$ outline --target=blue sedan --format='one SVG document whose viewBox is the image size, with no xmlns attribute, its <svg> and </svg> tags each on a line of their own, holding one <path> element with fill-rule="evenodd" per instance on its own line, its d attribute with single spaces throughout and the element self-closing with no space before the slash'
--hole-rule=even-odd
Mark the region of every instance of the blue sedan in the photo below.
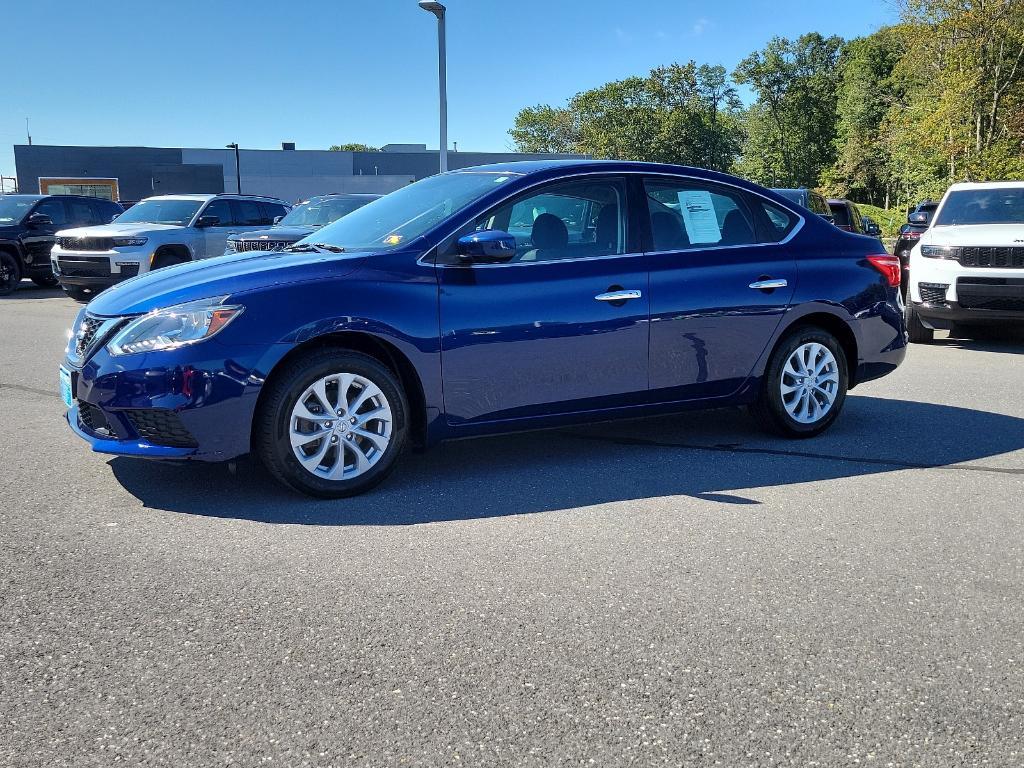
<svg viewBox="0 0 1024 768">
<path fill-rule="evenodd" d="M 687 167 L 628 162 L 575 160 L 513 163 L 469 168 L 428 178 L 378 199 L 279 253 L 242 253 L 168 267 L 119 284 L 94 299 L 77 317 L 60 374 L 69 425 L 97 451 L 146 458 L 221 461 L 252 452 L 284 484 L 314 496 L 340 498 L 379 484 L 409 445 L 425 448 L 447 439 L 686 409 L 747 405 L 765 428 L 791 438 L 819 435 L 838 418 L 849 387 L 894 371 L 906 354 L 906 333 L 899 299 L 900 264 L 871 238 L 844 232 L 792 202 L 736 177 Z"/>
</svg>

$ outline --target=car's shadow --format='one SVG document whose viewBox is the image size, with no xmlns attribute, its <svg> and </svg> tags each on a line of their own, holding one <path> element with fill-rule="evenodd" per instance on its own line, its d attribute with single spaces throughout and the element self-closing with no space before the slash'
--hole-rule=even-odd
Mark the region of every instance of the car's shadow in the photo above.
<svg viewBox="0 0 1024 768">
<path fill-rule="evenodd" d="M 117 480 L 147 507 L 190 514 L 276 523 L 319 525 L 400 525 L 548 512 L 619 501 L 683 495 L 726 504 L 758 504 L 741 489 L 803 483 L 908 469 L 955 467 L 947 471 L 986 472 L 1024 476 L 1023 464 L 993 457 L 1024 448 L 1024 419 L 994 413 L 918 402 L 850 396 L 843 416 L 827 434 L 812 440 L 795 442 L 761 437 L 738 410 L 713 411 L 449 443 L 427 453 L 404 455 L 392 477 L 376 490 L 355 498 L 327 501 L 310 499 L 281 488 L 254 460 L 240 460 L 234 475 L 223 465 L 186 464 L 175 466 L 119 457 L 109 461 Z"/>
<path fill-rule="evenodd" d="M 44 287 L 38 286 L 27 280 L 23 280 L 11 293 L 4 296 L 0 296 L 0 300 L 5 299 L 16 299 L 20 300 L 29 299 L 39 299 L 66 298 L 65 292 L 59 287 Z"/>
<path fill-rule="evenodd" d="M 950 334 L 946 337 L 937 337 L 933 343 L 937 346 L 976 351 L 995 352 L 1003 354 L 1024 354 L 1024 329 L 1015 327 L 991 326 L 979 326 L 971 329 L 969 337 Z"/>
</svg>

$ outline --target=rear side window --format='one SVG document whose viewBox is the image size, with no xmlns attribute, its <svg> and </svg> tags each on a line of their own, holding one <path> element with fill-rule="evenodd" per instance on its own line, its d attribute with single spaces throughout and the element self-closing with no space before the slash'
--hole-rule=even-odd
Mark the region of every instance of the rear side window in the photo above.
<svg viewBox="0 0 1024 768">
<path fill-rule="evenodd" d="M 753 244 L 758 243 L 754 221 L 744 196 L 740 191 L 688 179 L 672 180 L 648 179 L 644 182 L 654 251 L 667 251 Z"/>
<path fill-rule="evenodd" d="M 766 200 L 759 200 L 758 205 L 763 211 L 768 222 L 766 236 L 763 241 L 770 242 L 778 242 L 785 238 L 792 230 L 796 224 L 797 220 L 796 216 Z"/>
<path fill-rule="evenodd" d="M 835 225 L 842 227 L 851 227 L 850 214 L 846 205 L 841 203 L 836 203 L 834 204 L 829 204 L 833 215 Z"/>
<path fill-rule="evenodd" d="M 264 213 L 257 201 L 245 200 L 237 200 L 232 202 L 236 210 L 235 223 L 242 226 L 255 226 L 266 225 L 271 222 L 264 217 Z"/>
<path fill-rule="evenodd" d="M 267 202 L 260 202 L 264 217 L 267 223 L 272 223 L 275 218 L 282 217 L 287 214 L 288 211 L 286 207 L 280 204 Z"/>
<path fill-rule="evenodd" d="M 820 215 L 827 216 L 831 216 L 831 210 L 825 200 L 820 194 L 813 192 L 809 193 L 810 206 L 810 210 Z"/>
<path fill-rule="evenodd" d="M 82 226 L 96 223 L 95 218 L 94 211 L 89 201 L 77 199 L 69 199 L 66 201 L 69 212 L 69 223 L 75 226 Z"/>
</svg>

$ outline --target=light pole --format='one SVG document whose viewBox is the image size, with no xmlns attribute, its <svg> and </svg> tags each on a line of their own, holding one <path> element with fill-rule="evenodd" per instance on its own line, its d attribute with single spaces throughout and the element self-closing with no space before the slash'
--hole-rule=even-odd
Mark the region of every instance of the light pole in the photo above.
<svg viewBox="0 0 1024 768">
<path fill-rule="evenodd" d="M 445 5 L 433 0 L 418 0 L 419 7 L 435 15 L 438 22 L 438 55 L 440 126 L 440 173 L 448 170 L 447 155 L 447 112 L 446 79 Z"/>
<path fill-rule="evenodd" d="M 240 170 L 239 147 L 238 143 L 234 142 L 226 145 L 226 148 L 234 149 L 236 165 L 236 181 L 237 193 L 241 195 L 240 176 Z"/>
</svg>

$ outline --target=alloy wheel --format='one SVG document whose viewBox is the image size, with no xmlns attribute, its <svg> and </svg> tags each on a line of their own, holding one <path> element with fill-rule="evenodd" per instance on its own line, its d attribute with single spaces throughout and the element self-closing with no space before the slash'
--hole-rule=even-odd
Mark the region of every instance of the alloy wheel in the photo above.
<svg viewBox="0 0 1024 768">
<path fill-rule="evenodd" d="M 827 347 L 816 342 L 808 342 L 797 347 L 791 354 L 782 370 L 780 385 L 783 405 L 790 417 L 801 424 L 813 424 L 822 419 L 833 408 L 839 389 L 839 374 L 838 365 L 834 355 Z"/>
<path fill-rule="evenodd" d="M 392 441 L 393 417 L 391 406 L 381 389 L 368 378 L 352 373 L 335 373 L 318 379 L 301 394 L 292 409 L 289 420 L 289 436 L 294 456 L 305 470 L 316 477 L 329 480 L 349 480 L 363 475 L 381 459 Z"/>
</svg>

